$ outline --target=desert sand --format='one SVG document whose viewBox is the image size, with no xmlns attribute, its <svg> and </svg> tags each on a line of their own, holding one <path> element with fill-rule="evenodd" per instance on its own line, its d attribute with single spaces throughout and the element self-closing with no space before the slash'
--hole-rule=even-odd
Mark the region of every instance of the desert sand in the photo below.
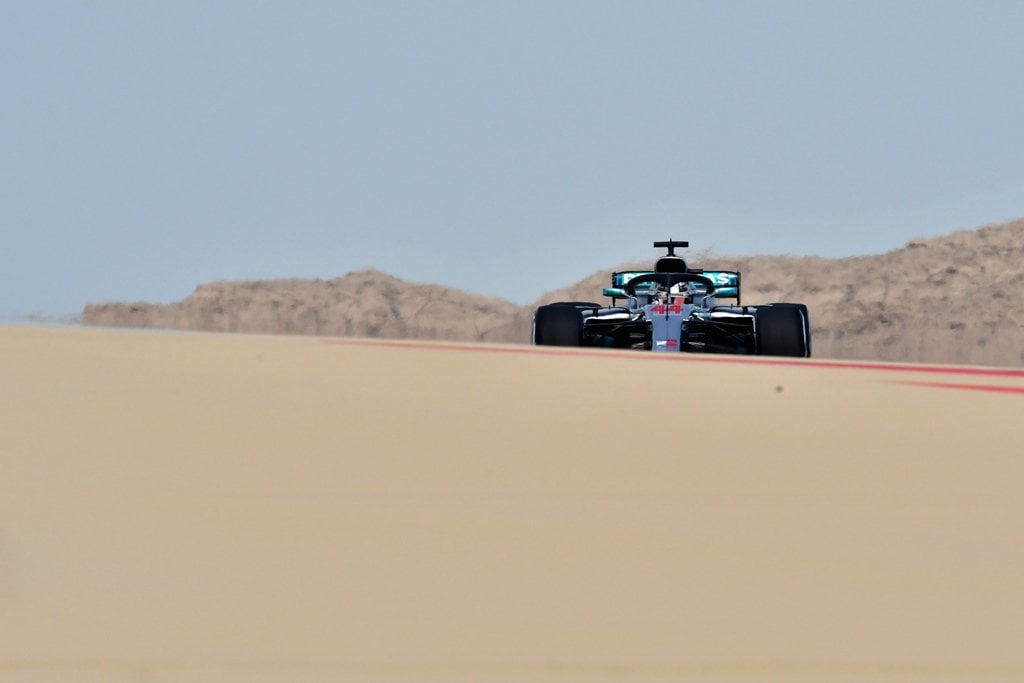
<svg viewBox="0 0 1024 683">
<path fill-rule="evenodd" d="M 0 680 L 15 683 L 50 681 L 1018 681 L 1023 679 L 1024 465 L 1024 371 L 710 358 L 515 346 L 0 326 Z"/>
</svg>

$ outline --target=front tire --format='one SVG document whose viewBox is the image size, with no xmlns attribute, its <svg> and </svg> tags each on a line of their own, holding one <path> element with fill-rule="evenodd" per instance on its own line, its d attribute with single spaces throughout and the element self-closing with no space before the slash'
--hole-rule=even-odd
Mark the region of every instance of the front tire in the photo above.
<svg viewBox="0 0 1024 683">
<path fill-rule="evenodd" d="M 538 308 L 534 316 L 533 327 L 533 344 L 538 345 L 563 346 L 583 346 L 583 324 L 582 309 L 591 308 L 591 304 L 582 303 L 559 303 L 542 306 Z"/>
<path fill-rule="evenodd" d="M 755 325 L 757 354 L 762 355 L 793 357 L 811 357 L 811 342 L 809 318 L 806 306 L 802 304 L 772 304 L 767 306 L 758 307 L 755 314 Z"/>
</svg>

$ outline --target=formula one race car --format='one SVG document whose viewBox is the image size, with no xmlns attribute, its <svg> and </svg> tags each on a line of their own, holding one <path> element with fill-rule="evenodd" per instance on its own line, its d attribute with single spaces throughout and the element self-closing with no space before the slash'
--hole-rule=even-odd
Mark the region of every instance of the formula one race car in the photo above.
<svg viewBox="0 0 1024 683">
<path fill-rule="evenodd" d="M 611 298 L 611 306 L 587 302 L 560 302 L 539 307 L 534 314 L 532 340 L 537 345 L 606 347 L 671 352 L 719 353 L 809 357 L 812 352 L 808 308 L 803 304 L 777 303 L 748 306 L 740 305 L 740 273 L 735 271 L 690 269 L 682 257 L 675 255 L 675 249 L 689 247 L 688 242 L 668 240 L 654 243 L 655 248 L 667 248 L 668 254 L 659 258 L 653 271 L 627 271 L 613 273 L 612 287 L 604 289 L 604 295 Z M 735 305 L 719 306 L 718 299 L 735 299 Z"/>
</svg>

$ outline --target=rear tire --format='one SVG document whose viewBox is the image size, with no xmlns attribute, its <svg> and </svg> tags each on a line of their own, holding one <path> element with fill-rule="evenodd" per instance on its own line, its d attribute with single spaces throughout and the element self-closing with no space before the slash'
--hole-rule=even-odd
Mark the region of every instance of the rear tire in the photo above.
<svg viewBox="0 0 1024 683">
<path fill-rule="evenodd" d="M 755 316 L 757 351 L 759 355 L 794 357 L 811 357 L 811 343 L 809 318 L 806 306 L 802 304 L 772 304 L 757 308 Z"/>
<path fill-rule="evenodd" d="M 583 342 L 583 330 L 584 326 L 581 311 L 590 308 L 597 308 L 597 305 L 582 302 L 552 304 L 539 307 L 534 315 L 533 328 L 533 344 L 538 345 L 565 346 L 581 346 Z"/>
</svg>

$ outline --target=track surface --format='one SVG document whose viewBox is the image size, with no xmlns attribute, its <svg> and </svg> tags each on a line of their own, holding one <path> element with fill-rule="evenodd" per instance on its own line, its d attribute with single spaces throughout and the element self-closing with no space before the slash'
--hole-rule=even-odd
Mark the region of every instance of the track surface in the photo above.
<svg viewBox="0 0 1024 683">
<path fill-rule="evenodd" d="M 0 681 L 27 681 L 1018 681 L 1023 679 L 1024 469 L 1024 371 L 674 356 L 516 347 L 91 330 L 0 327 Z"/>
</svg>

